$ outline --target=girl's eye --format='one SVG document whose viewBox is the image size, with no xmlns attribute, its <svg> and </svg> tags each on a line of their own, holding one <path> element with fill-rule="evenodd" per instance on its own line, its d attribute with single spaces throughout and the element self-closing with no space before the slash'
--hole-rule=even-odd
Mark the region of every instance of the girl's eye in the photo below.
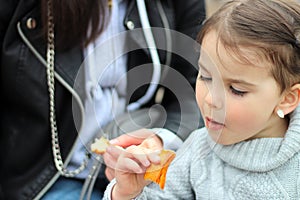
<svg viewBox="0 0 300 200">
<path fill-rule="evenodd" d="M 210 77 L 206 77 L 200 74 L 199 77 L 200 80 L 205 81 L 210 81 L 213 79 Z"/>
<path fill-rule="evenodd" d="M 230 89 L 233 94 L 239 96 L 244 96 L 247 92 L 246 91 L 242 91 L 238 90 L 231 86 L 230 85 Z"/>
</svg>

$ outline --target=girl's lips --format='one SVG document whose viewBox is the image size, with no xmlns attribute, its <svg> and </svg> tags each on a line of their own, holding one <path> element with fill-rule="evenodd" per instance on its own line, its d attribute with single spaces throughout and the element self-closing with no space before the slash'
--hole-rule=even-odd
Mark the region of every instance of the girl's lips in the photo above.
<svg viewBox="0 0 300 200">
<path fill-rule="evenodd" d="M 217 122 L 210 118 L 206 117 L 205 119 L 205 123 L 207 128 L 214 131 L 218 131 L 224 128 L 225 125 L 221 123 Z"/>
</svg>

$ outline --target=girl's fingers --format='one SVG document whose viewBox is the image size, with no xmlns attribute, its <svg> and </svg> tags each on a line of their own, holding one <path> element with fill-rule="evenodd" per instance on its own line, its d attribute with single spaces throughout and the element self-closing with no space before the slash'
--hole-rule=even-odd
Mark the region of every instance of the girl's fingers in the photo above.
<svg viewBox="0 0 300 200">
<path fill-rule="evenodd" d="M 154 150 L 161 150 L 163 147 L 163 143 L 160 137 L 156 135 L 151 135 L 153 136 L 149 137 L 143 141 L 140 145 L 142 147 L 143 147 Z"/>
<path fill-rule="evenodd" d="M 121 171 L 125 173 L 135 173 L 139 174 L 144 173 L 145 169 L 140 166 L 136 161 L 131 159 L 131 158 L 126 157 L 122 157 L 122 159 L 119 159 L 118 162 L 117 169 L 115 170 Z"/>
<path fill-rule="evenodd" d="M 115 169 L 117 162 L 118 158 L 113 157 L 110 153 L 107 152 L 103 154 L 103 159 L 106 166 L 110 168 Z"/>
<path fill-rule="evenodd" d="M 118 137 L 111 140 L 110 141 L 111 144 L 116 145 L 123 147 L 127 147 L 131 145 L 138 145 L 142 143 L 145 139 L 155 134 L 154 133 L 154 132 L 150 130 L 146 129 L 141 129 L 125 134 L 124 134 Z"/>
<path fill-rule="evenodd" d="M 152 162 L 153 163 L 158 164 L 160 163 L 159 151 L 154 151 L 150 149 L 139 146 L 132 145 L 125 150 L 115 149 L 117 148 L 112 146 L 107 148 L 106 152 L 104 155 L 104 160 L 107 166 L 117 170 L 132 173 L 141 173 L 145 172 L 146 168 L 150 166 Z M 119 159 L 114 158 L 117 154 L 119 157 Z"/>
<path fill-rule="evenodd" d="M 160 157 L 159 155 L 160 151 L 156 150 L 157 151 L 153 151 L 152 149 L 145 148 L 140 146 L 132 146 L 128 148 L 127 151 L 132 153 L 133 158 L 140 162 L 144 167 L 149 167 L 151 163 L 159 164 L 160 162 Z"/>
<path fill-rule="evenodd" d="M 114 145 L 118 145 L 122 147 L 127 147 L 131 145 L 137 145 L 139 144 L 144 140 L 138 137 L 135 137 L 128 134 L 124 134 L 114 139 L 110 140 L 110 143 Z"/>
<path fill-rule="evenodd" d="M 118 159 L 122 152 L 126 151 L 120 147 L 116 147 L 116 146 L 111 145 L 106 148 L 106 152 L 103 154 L 103 158 L 106 165 L 107 166 L 111 168 L 115 168 L 116 163 Z"/>
<path fill-rule="evenodd" d="M 158 164 L 160 164 L 161 160 L 159 154 L 159 152 L 157 151 L 155 152 L 151 152 L 153 153 L 148 154 L 148 159 L 149 159 L 151 163 Z"/>
<path fill-rule="evenodd" d="M 115 170 L 111 168 L 107 167 L 105 170 L 105 174 L 108 180 L 111 181 L 114 177 L 115 179 Z"/>
<path fill-rule="evenodd" d="M 118 158 L 120 155 L 124 150 L 123 148 L 117 146 L 111 145 L 107 147 L 106 152 L 110 154 L 110 155 L 116 159 L 118 159 Z"/>
<path fill-rule="evenodd" d="M 130 157 L 133 159 L 134 159 L 140 163 L 145 167 L 148 167 L 150 165 L 150 161 L 148 159 L 147 154 L 142 150 L 144 149 L 138 146 L 137 146 L 134 145 L 129 147 L 125 150 L 130 153 L 131 153 Z"/>
<path fill-rule="evenodd" d="M 155 150 L 147 148 L 145 148 L 140 145 L 139 147 L 141 148 L 145 155 L 146 153 L 148 160 L 152 163 L 159 164 L 160 162 L 160 158 L 159 153 L 160 155 L 161 150 Z"/>
</svg>

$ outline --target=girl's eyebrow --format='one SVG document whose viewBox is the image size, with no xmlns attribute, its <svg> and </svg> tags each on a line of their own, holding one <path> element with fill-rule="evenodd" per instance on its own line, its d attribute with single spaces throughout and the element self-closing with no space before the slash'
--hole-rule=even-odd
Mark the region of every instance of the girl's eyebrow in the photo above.
<svg viewBox="0 0 300 200">
<path fill-rule="evenodd" d="M 234 83 L 246 85 L 253 87 L 257 85 L 240 79 L 229 78 L 225 78 L 224 82 L 225 81 L 230 83 Z M 198 61 L 198 64 L 199 68 L 205 72 L 209 73 L 209 69 L 208 71 L 207 69 L 202 62 Z"/>
<path fill-rule="evenodd" d="M 226 82 L 235 83 L 246 85 L 254 87 L 252 86 L 256 86 L 257 85 L 252 83 L 239 79 L 235 79 L 229 78 L 225 80 Z"/>
</svg>

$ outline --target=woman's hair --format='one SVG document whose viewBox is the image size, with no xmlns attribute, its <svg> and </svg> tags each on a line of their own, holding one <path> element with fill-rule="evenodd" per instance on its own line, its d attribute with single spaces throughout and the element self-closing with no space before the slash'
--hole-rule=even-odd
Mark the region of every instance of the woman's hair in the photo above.
<svg viewBox="0 0 300 200">
<path fill-rule="evenodd" d="M 299 3 L 286 0 L 234 0 L 228 2 L 219 10 L 210 17 L 204 24 L 198 36 L 197 40 L 201 45 L 204 36 L 212 30 L 216 31 L 218 36 L 218 43 L 221 42 L 222 44 L 234 58 L 241 62 L 252 63 L 248 56 L 239 49 L 246 48 L 257 55 L 259 59 L 264 59 L 271 64 L 270 72 L 274 77 L 278 84 L 282 92 L 291 86 L 296 83 L 300 83 L 300 7 Z"/>
<path fill-rule="evenodd" d="M 109 15 L 108 0 L 51 0 L 53 7 L 53 13 L 55 33 L 56 47 L 60 49 L 65 49 L 79 45 L 85 46 L 98 37 L 103 31 L 106 27 Z M 47 12 L 47 4 L 48 0 L 41 0 L 41 12 L 43 32 L 44 35 L 47 36 L 47 25 L 48 21 Z"/>
</svg>

